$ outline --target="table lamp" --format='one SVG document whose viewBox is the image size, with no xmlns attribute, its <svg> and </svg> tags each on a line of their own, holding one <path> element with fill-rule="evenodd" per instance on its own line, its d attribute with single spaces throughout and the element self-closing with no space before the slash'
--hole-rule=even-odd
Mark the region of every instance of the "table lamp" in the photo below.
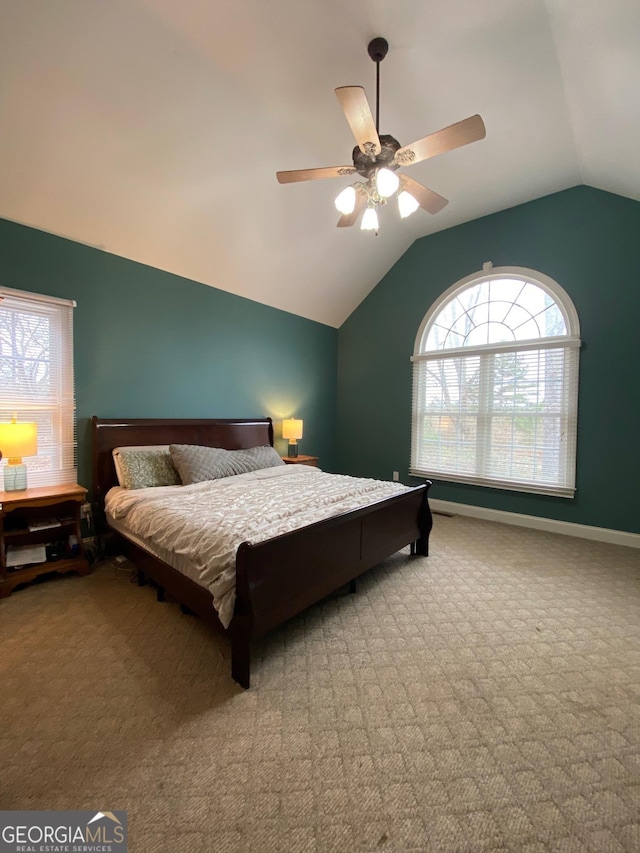
<svg viewBox="0 0 640 853">
<path fill-rule="evenodd" d="M 288 457 L 293 458 L 298 457 L 298 449 L 297 440 L 303 438 L 303 420 L 291 418 L 283 420 L 282 431 L 282 437 L 289 440 L 288 449 Z"/>
<path fill-rule="evenodd" d="M 10 423 L 0 423 L 0 451 L 3 457 L 7 459 L 7 463 L 4 469 L 4 491 L 14 491 L 27 490 L 27 467 L 22 461 L 22 456 L 33 456 L 37 454 L 37 424 L 33 422 L 17 422 L 15 416 Z"/>
</svg>

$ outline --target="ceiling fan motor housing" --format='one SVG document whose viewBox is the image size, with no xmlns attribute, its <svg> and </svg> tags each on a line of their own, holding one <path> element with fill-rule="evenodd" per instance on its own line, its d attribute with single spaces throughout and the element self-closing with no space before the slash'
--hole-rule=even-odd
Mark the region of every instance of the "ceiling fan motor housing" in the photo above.
<svg viewBox="0 0 640 853">
<path fill-rule="evenodd" d="M 396 139 L 390 135 L 379 135 L 381 151 L 375 158 L 362 152 L 358 146 L 354 147 L 352 155 L 354 167 L 358 173 L 368 178 L 379 168 L 387 168 L 395 172 L 401 165 L 393 162 L 395 154 L 401 147 L 400 143 Z"/>
</svg>

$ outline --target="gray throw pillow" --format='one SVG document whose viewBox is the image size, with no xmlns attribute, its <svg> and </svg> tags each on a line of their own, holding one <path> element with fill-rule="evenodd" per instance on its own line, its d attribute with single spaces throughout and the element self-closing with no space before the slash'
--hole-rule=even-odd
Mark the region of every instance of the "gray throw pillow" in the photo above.
<svg viewBox="0 0 640 853">
<path fill-rule="evenodd" d="M 221 478 L 279 465 L 285 464 L 275 449 L 270 446 L 257 447 L 232 451 L 211 447 L 192 445 L 177 445 L 171 444 L 170 449 L 171 457 L 184 485 Z"/>
</svg>

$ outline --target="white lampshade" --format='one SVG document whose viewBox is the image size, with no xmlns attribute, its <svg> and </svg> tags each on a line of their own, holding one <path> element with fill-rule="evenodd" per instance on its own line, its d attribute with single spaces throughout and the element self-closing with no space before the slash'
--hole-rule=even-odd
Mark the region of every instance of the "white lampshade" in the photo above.
<svg viewBox="0 0 640 853">
<path fill-rule="evenodd" d="M 411 194 L 406 191 L 402 191 L 398 196 L 398 207 L 401 218 L 405 218 L 410 215 L 419 207 L 419 203 Z"/>
<path fill-rule="evenodd" d="M 0 448 L 3 458 L 8 459 L 19 459 L 25 456 L 33 456 L 37 454 L 37 424 L 34 422 L 18 422 L 14 419 L 9 423 L 0 423 Z"/>
<path fill-rule="evenodd" d="M 283 420 L 282 429 L 282 435 L 283 439 L 287 439 L 291 442 L 294 442 L 303 437 L 303 420 L 291 418 Z"/>
<path fill-rule="evenodd" d="M 387 198 L 393 195 L 397 190 L 399 186 L 399 178 L 394 172 L 386 168 L 382 168 L 377 171 L 376 178 L 376 188 L 379 195 L 384 198 Z"/>
<path fill-rule="evenodd" d="M 364 213 L 361 224 L 361 230 L 373 230 L 377 231 L 379 227 L 378 219 L 376 211 L 374 207 L 368 207 Z"/>
<path fill-rule="evenodd" d="M 344 215 L 350 214 L 355 210 L 356 196 L 356 189 L 352 186 L 348 186 L 337 196 L 334 203 L 337 210 Z"/>
<path fill-rule="evenodd" d="M 33 422 L 17 422 L 16 417 L 9 423 L 0 423 L 0 448 L 3 458 L 7 458 L 7 463 L 4 467 L 4 490 L 8 492 L 26 490 L 27 486 L 27 468 L 22 462 L 22 456 L 33 456 L 37 454 L 37 424 Z"/>
</svg>

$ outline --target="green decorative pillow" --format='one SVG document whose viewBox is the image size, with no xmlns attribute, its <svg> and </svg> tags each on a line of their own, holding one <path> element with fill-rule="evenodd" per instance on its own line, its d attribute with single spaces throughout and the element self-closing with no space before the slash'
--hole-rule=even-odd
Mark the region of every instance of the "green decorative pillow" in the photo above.
<svg viewBox="0 0 640 853">
<path fill-rule="evenodd" d="M 150 449 L 130 447 L 132 448 L 117 448 L 113 451 L 113 455 L 119 482 L 122 487 L 132 490 L 153 487 L 182 484 L 167 447 Z"/>
</svg>

